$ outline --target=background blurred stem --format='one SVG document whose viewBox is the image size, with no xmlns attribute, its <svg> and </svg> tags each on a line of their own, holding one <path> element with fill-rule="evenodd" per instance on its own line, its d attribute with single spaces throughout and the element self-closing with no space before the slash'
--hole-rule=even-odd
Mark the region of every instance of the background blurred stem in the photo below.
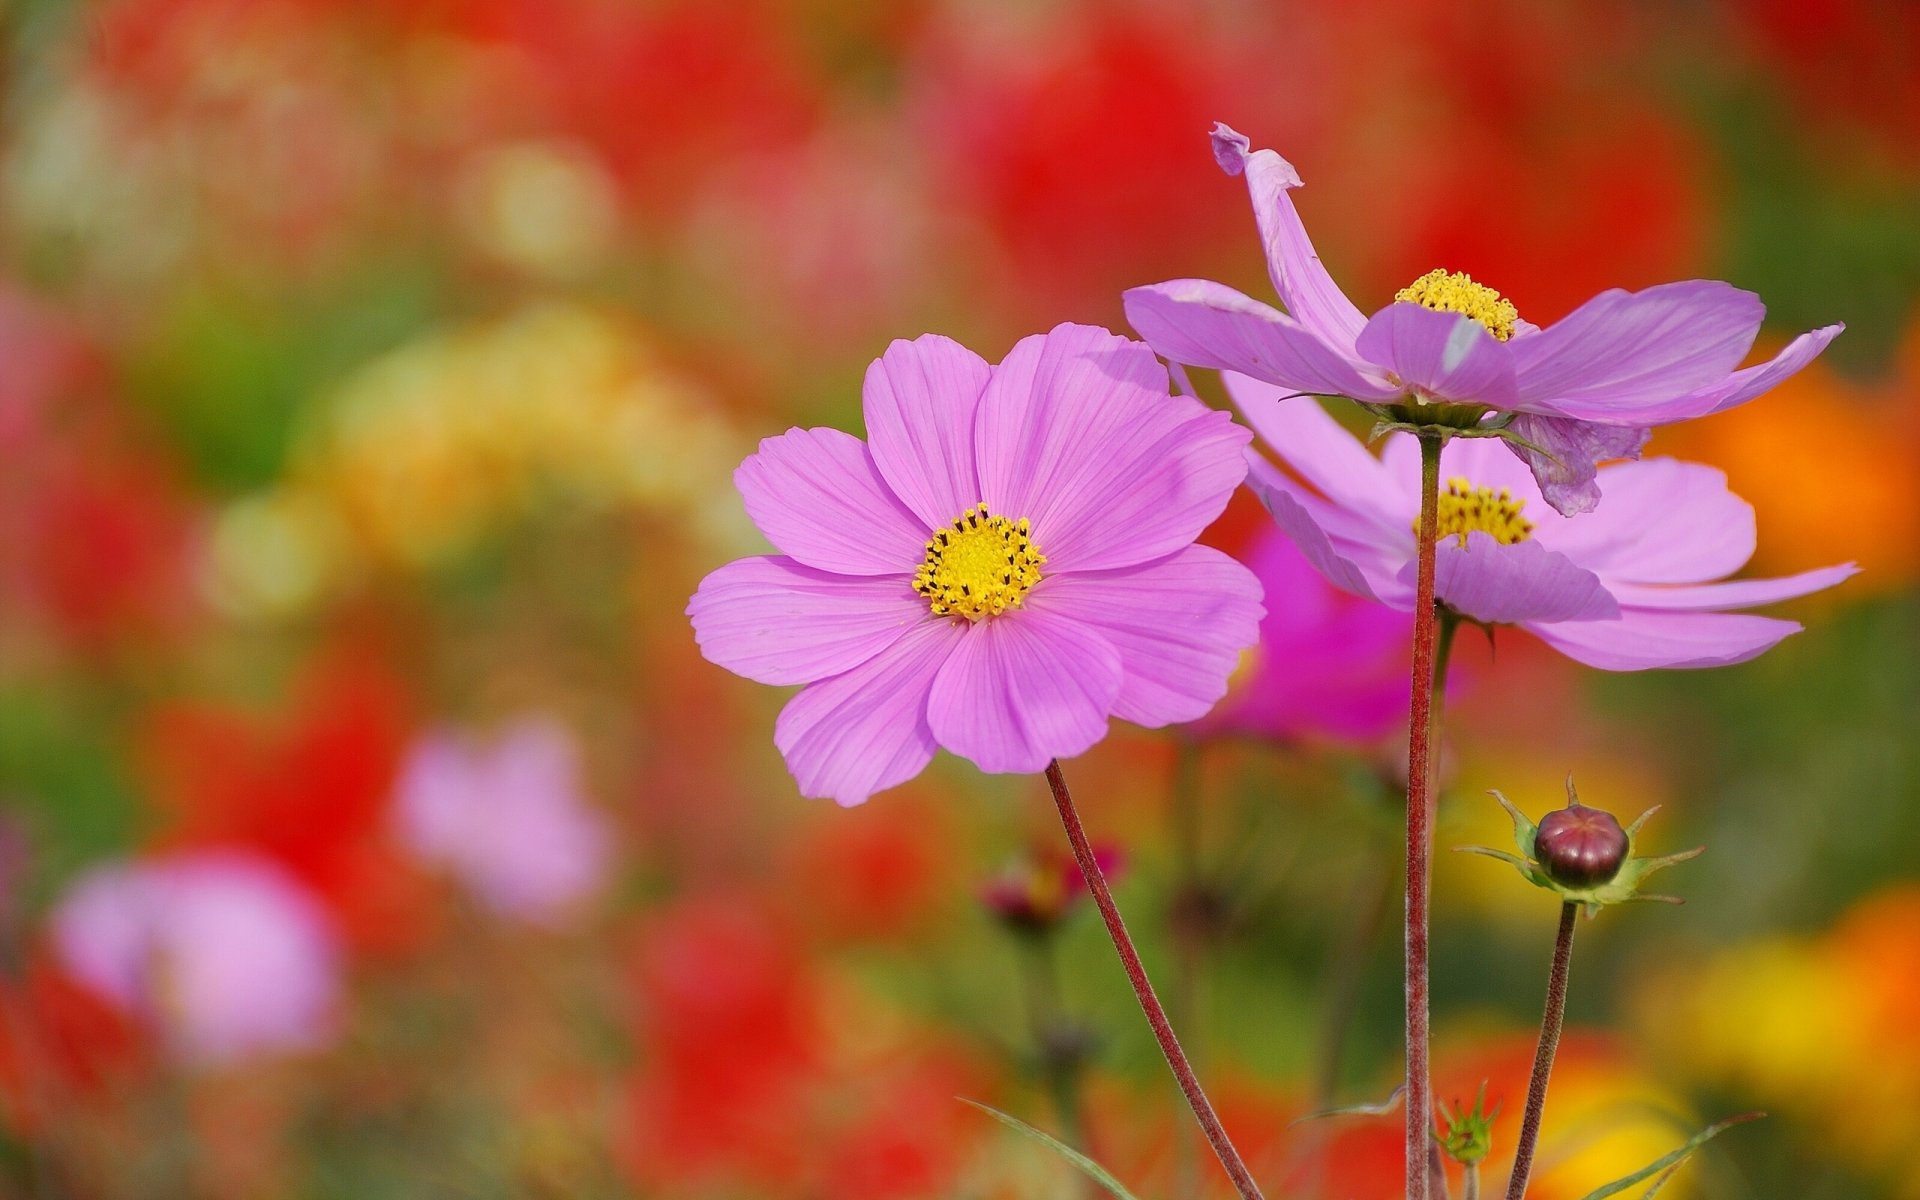
<svg viewBox="0 0 1920 1200">
<path fill-rule="evenodd" d="M 1170 1000 L 1171 1019 L 1186 1032 L 1192 1058 L 1204 1063 L 1204 1046 L 1199 1014 L 1207 945 L 1206 931 L 1196 926 L 1196 904 L 1205 902 L 1201 850 L 1200 775 L 1202 750 L 1197 743 L 1181 737 L 1176 743 L 1169 812 L 1176 855 L 1176 875 L 1169 918 L 1175 949 L 1175 971 Z M 1198 1127 L 1181 1120 L 1175 1128 L 1175 1197 L 1182 1200 L 1199 1195 L 1200 1137 Z"/>
<path fill-rule="evenodd" d="M 1566 901 L 1562 906 L 1559 926 L 1549 978 L 1545 1013 L 1535 1056 L 1524 1114 L 1506 1200 L 1519 1200 L 1525 1193 L 1537 1143 L 1548 1082 L 1562 1029 L 1577 905 Z"/>
<path fill-rule="evenodd" d="M 1262 1194 L 1220 1122 L 1170 1024 L 1164 1008 L 1153 989 L 1136 948 L 1124 924 L 1103 873 L 1089 843 L 1058 762 L 1049 762 L 1046 776 L 1068 840 L 1154 1036 L 1212 1148 L 1243 1200 L 1263 1200 Z"/>
<path fill-rule="evenodd" d="M 1055 940 L 1051 930 L 1021 939 L 1030 1024 L 1044 1085 L 1056 1109 L 1064 1142 L 1097 1159 L 1098 1155 L 1090 1141 L 1080 1094 L 1080 1084 L 1087 1046 L 1082 1032 L 1068 1019 L 1059 985 Z M 1088 1193 L 1099 1195 L 1097 1184 Z"/>
<path fill-rule="evenodd" d="M 1325 1014 L 1323 1020 L 1314 1082 L 1315 1108 L 1332 1108 L 1338 1088 L 1345 1045 L 1351 1028 L 1369 954 L 1386 914 L 1391 890 L 1391 869 L 1384 864 L 1369 867 L 1355 886 L 1348 910 L 1351 918 L 1335 946 L 1328 972 Z"/>
<path fill-rule="evenodd" d="M 1428 901 L 1430 868 L 1433 702 L 1437 634 L 1434 589 L 1439 463 L 1443 437 L 1435 432 L 1418 434 L 1421 454 L 1421 507 L 1418 530 L 1414 646 L 1411 674 L 1412 694 L 1409 733 L 1405 903 L 1405 1009 L 1406 1103 L 1405 1175 L 1407 1200 L 1428 1200 L 1430 1180 L 1428 1158 L 1432 1125 L 1429 1058 Z"/>
</svg>

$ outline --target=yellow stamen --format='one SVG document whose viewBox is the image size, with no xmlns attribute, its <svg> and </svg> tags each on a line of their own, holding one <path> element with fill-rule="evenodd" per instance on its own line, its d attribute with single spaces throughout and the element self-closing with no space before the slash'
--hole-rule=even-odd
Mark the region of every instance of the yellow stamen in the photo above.
<svg viewBox="0 0 1920 1200">
<path fill-rule="evenodd" d="M 1468 545 L 1468 534 L 1475 531 L 1487 533 L 1500 544 L 1511 545 L 1527 540 L 1535 526 L 1521 515 L 1526 500 L 1514 498 L 1508 489 L 1502 488 L 1497 493 L 1490 487 L 1473 487 L 1465 478 L 1450 479 L 1438 498 L 1436 541 L 1455 536 L 1461 549 Z M 1418 518 L 1413 527 L 1418 534 Z"/>
<path fill-rule="evenodd" d="M 932 612 L 939 616 L 959 616 L 975 623 L 1019 606 L 1024 597 L 1041 578 L 1040 566 L 1047 561 L 1031 540 L 1028 518 L 1012 519 L 991 515 L 983 502 L 936 532 L 926 545 L 926 558 L 914 577 L 913 589 L 928 600 Z"/>
<path fill-rule="evenodd" d="M 1475 282 L 1466 274 L 1435 268 L 1395 294 L 1396 301 L 1417 303 L 1431 310 L 1464 314 L 1482 324 L 1498 340 L 1505 341 L 1511 339 L 1518 316 L 1516 307 L 1496 290 Z"/>
</svg>

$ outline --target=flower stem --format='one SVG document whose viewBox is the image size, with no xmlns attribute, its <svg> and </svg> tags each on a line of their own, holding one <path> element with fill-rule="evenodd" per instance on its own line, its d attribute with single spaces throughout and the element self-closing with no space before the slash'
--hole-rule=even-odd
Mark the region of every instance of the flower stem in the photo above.
<svg viewBox="0 0 1920 1200">
<path fill-rule="evenodd" d="M 1562 905 L 1559 928 L 1549 978 L 1545 1013 L 1536 1052 L 1514 1164 L 1507 1192 L 1507 1200 L 1521 1200 L 1525 1193 L 1537 1143 L 1548 1082 L 1562 1029 L 1577 905 L 1568 901 Z"/>
<path fill-rule="evenodd" d="M 1421 433 L 1421 506 L 1417 538 L 1417 563 L 1406 825 L 1405 936 L 1405 997 L 1406 1119 L 1405 1168 L 1407 1200 L 1429 1200 L 1428 1149 L 1432 1127 L 1429 1050 L 1428 930 L 1434 717 L 1434 681 L 1437 643 L 1435 584 L 1439 463 L 1443 437 L 1437 433 Z"/>
<path fill-rule="evenodd" d="M 1072 849 L 1140 1005 L 1167 1062 L 1210 1145 L 1243 1200 L 1263 1200 L 1261 1192 L 1216 1115 L 1172 1029 L 1164 1009 L 1154 991 L 1087 838 L 1058 762 L 1049 762 L 1046 777 Z"/>
</svg>

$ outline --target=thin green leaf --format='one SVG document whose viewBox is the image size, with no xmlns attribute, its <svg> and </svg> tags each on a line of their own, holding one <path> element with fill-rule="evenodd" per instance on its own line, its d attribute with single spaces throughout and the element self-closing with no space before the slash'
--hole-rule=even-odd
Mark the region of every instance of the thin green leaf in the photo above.
<svg viewBox="0 0 1920 1200">
<path fill-rule="evenodd" d="M 1005 1125 L 1047 1146 L 1103 1187 L 1118 1200 L 1138 1200 L 1116 1178 L 1091 1159 L 1042 1131 L 1006 1113 L 962 1096 L 961 1101 L 986 1113 Z"/>
<path fill-rule="evenodd" d="M 1398 1108 L 1405 1086 L 1397 1086 L 1382 1101 L 1356 1104 L 1326 1109 L 1309 1113 L 1297 1118 L 1289 1124 L 1295 1125 L 1314 1120 L 1346 1116 L 1376 1116 L 1388 1114 Z"/>
<path fill-rule="evenodd" d="M 1604 1200 L 1662 1172 L 1671 1172 L 1704 1143 L 1727 1129 L 1766 1116 L 1760 1112 L 1750 1112 L 1729 1118 L 1707 1128 L 1678 1148 L 1639 1171 L 1608 1184 L 1587 1194 L 1582 1200 Z M 1666 1183 L 1662 1177 L 1646 1195 L 1651 1196 Z"/>
</svg>

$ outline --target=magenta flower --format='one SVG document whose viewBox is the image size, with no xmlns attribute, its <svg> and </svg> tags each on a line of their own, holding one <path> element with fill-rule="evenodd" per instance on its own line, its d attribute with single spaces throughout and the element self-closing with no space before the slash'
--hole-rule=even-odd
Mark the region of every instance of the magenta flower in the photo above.
<svg viewBox="0 0 1920 1200">
<path fill-rule="evenodd" d="M 1652 427 L 1731 408 L 1763 393 L 1814 359 L 1844 327 L 1837 323 L 1802 335 L 1766 364 L 1735 370 L 1753 343 L 1766 310 L 1757 296 L 1716 281 L 1684 281 L 1633 292 L 1606 290 L 1544 330 L 1521 319 L 1512 303 L 1467 276 L 1436 270 L 1417 280 L 1369 318 L 1346 297 L 1321 264 L 1288 194 L 1302 183 L 1292 166 L 1270 149 L 1251 153 L 1247 137 L 1218 124 L 1212 134 L 1215 158 L 1226 172 L 1246 178 L 1273 283 L 1285 313 L 1213 281 L 1185 279 L 1129 290 L 1124 308 L 1135 329 L 1162 355 L 1179 363 L 1235 371 L 1296 393 L 1347 396 L 1396 418 L 1496 428 L 1505 422 L 1513 452 L 1527 462 L 1546 501 L 1565 516 L 1590 511 L 1600 498 L 1595 466 L 1608 458 L 1638 457 Z"/>
<path fill-rule="evenodd" d="M 1286 600 L 1270 604 L 1261 622 L 1258 646 L 1220 706 L 1198 724 L 1205 733 L 1243 733 L 1292 741 L 1324 738 L 1346 742 L 1366 742 L 1404 727 L 1409 711 L 1410 687 L 1407 669 L 1412 633 L 1412 616 L 1348 595 L 1331 586 L 1284 531 L 1265 524 L 1242 556 L 1268 596 Z"/>
<path fill-rule="evenodd" d="M 612 845 L 606 820 L 581 795 L 577 746 L 563 727 L 542 718 L 524 718 L 506 729 L 490 746 L 480 746 L 454 733 L 432 733 L 415 745 L 400 774 L 394 813 L 399 839 L 423 861 L 449 869 L 493 912 L 539 925 L 559 926 L 604 884 L 611 862 Z"/>
<path fill-rule="evenodd" d="M 1730 612 L 1800 596 L 1834 585 L 1856 572 L 1851 563 L 1778 579 L 1715 582 L 1746 564 L 1756 544 L 1753 508 L 1728 490 L 1722 471 L 1665 458 L 1600 466 L 1612 500 L 1594 513 L 1567 519 L 1543 504 L 1533 477 L 1517 460 L 1485 439 L 1454 439 L 1442 450 L 1436 597 L 1457 614 L 1480 623 L 1520 625 L 1576 661 L 1607 670 L 1718 666 L 1749 660 L 1801 628 L 1794 622 Z M 1413 609 L 1420 468 L 1417 441 L 1411 434 L 1392 434 L 1378 460 L 1315 402 L 1230 372 L 1226 387 L 1258 435 L 1299 478 L 1254 455 L 1248 483 L 1317 569 L 1339 588 L 1404 612 Z"/>
<path fill-rule="evenodd" d="M 733 561 L 705 578 L 687 610 L 706 658 L 759 683 L 807 685 L 780 713 L 774 738 L 804 794 L 850 805 L 917 775 L 941 746 L 990 772 L 1040 772 L 1051 759 L 1079 754 L 1104 737 L 1111 715 L 1151 727 L 1196 719 L 1220 698 L 1240 650 L 1254 641 L 1261 610 L 1258 582 L 1231 557 L 1192 543 L 1245 476 L 1246 431 L 1191 398 L 1169 396 L 1166 370 L 1147 347 L 1090 327 L 1065 325 L 1019 342 L 997 367 L 943 336 L 895 342 L 867 373 L 862 396 L 870 443 L 833 429 L 796 429 L 765 441 L 734 475 L 749 514 L 780 554 Z"/>
<path fill-rule="evenodd" d="M 157 1027 L 175 1054 L 195 1065 L 221 1065 L 260 1055 L 318 1048 L 334 1033 L 340 970 L 338 939 L 320 903 L 273 861 L 241 851 L 219 851 L 99 867 L 74 882 L 51 914 L 52 942 L 65 970 L 121 1009 Z"/>
</svg>

